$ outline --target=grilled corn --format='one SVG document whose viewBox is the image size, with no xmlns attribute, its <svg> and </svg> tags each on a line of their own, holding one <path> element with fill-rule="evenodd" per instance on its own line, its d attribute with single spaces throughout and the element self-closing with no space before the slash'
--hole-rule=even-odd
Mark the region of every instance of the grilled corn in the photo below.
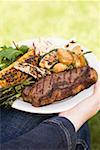
<svg viewBox="0 0 100 150">
<path fill-rule="evenodd" d="M 34 59 L 35 53 L 34 49 L 30 49 L 29 51 L 17 60 L 12 64 L 6 68 L 1 71 L 0 72 L 0 88 L 8 87 L 12 85 L 18 84 L 22 82 L 29 77 L 28 76 L 28 75 L 14 68 L 14 65 L 17 63 L 22 63 L 26 62 L 34 65 L 36 63 Z"/>
</svg>

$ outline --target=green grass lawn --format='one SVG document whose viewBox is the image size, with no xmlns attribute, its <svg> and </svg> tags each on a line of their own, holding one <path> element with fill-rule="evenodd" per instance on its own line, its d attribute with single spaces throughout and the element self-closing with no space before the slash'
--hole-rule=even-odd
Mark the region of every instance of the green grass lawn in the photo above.
<svg viewBox="0 0 100 150">
<path fill-rule="evenodd" d="M 10 0 L 3 1 L 1 0 L 0 3 L 0 45 L 6 44 L 10 44 L 12 40 L 16 41 L 20 41 L 24 40 L 31 39 L 34 37 L 38 37 L 45 36 L 43 37 L 52 36 L 58 36 L 66 39 L 66 40 L 71 38 L 74 37 L 83 45 L 94 52 L 97 56 L 99 60 L 100 58 L 100 33 L 99 35 L 100 29 L 100 1 L 94 0 L 77 0 L 79 1 L 71 0 L 54 0 L 50 1 L 52 0 L 23 1 L 8 1 Z M 91 140 L 92 150 L 99 150 L 100 148 L 100 135 L 99 137 L 100 131 L 100 112 L 98 115 L 90 120 L 89 123 L 91 130 Z"/>
</svg>

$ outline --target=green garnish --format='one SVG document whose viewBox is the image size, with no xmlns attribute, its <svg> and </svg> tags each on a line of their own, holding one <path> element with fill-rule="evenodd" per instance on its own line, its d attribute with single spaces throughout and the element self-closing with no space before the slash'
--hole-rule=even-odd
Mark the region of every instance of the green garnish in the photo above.
<svg viewBox="0 0 100 150">
<path fill-rule="evenodd" d="M 5 68 L 15 61 L 16 61 L 16 59 L 20 56 L 21 56 L 27 52 L 29 48 L 27 46 L 23 45 L 17 48 L 16 46 L 16 48 L 4 46 L 0 47 L 0 70 L 4 69 Z"/>
</svg>

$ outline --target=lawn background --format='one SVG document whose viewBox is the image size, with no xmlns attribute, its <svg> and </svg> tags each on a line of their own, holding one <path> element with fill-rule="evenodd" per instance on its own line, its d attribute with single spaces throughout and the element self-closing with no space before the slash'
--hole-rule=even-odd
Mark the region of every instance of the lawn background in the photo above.
<svg viewBox="0 0 100 150">
<path fill-rule="evenodd" d="M 13 40 L 16 41 L 21 41 L 29 39 L 31 39 L 34 37 L 39 37 L 56 36 L 61 37 L 67 40 L 73 37 L 75 37 L 79 42 L 90 50 L 91 50 L 96 54 L 98 59 L 100 59 L 100 5 L 100 1 L 94 0 L 77 0 L 79 1 L 71 0 L 40 0 L 34 1 L 36 0 L 26 1 L 19 0 L 17 1 L 8 1 L 10 0 L 3 1 L 1 0 L 0 3 L 0 46 L 7 44 L 9 45 Z M 91 131 L 91 149 L 94 150 L 100 150 L 100 112 L 98 115 L 92 118 L 89 122 L 90 127 Z"/>
</svg>

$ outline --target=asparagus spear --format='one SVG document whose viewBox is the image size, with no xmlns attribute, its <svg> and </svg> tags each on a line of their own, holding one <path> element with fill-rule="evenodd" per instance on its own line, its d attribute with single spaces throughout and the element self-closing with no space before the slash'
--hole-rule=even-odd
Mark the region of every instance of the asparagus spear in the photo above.
<svg viewBox="0 0 100 150">
<path fill-rule="evenodd" d="M 22 91 L 25 87 L 34 83 L 35 82 L 32 77 L 29 77 L 27 80 L 20 84 L 16 85 L 6 88 L 0 89 L 0 106 L 3 105 L 7 106 L 5 107 L 11 106 L 14 101 L 19 97 L 21 96 Z"/>
</svg>

